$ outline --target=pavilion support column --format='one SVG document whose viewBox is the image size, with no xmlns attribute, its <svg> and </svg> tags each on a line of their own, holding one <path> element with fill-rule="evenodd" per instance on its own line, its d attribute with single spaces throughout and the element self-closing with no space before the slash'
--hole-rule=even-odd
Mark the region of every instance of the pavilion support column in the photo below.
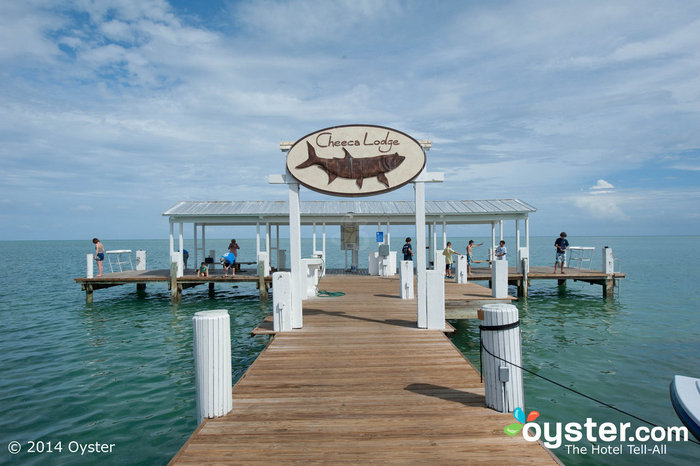
<svg viewBox="0 0 700 466">
<path fill-rule="evenodd" d="M 437 247 L 437 224 L 434 220 L 432 224 L 433 229 L 432 234 L 432 243 L 431 258 L 433 262 L 433 269 L 437 268 L 437 264 L 435 259 Z"/>
<path fill-rule="evenodd" d="M 504 237 L 503 224 L 503 220 L 500 220 L 499 223 L 499 241 L 502 241 Z"/>
<path fill-rule="evenodd" d="M 260 235 L 260 224 L 258 221 L 256 224 L 256 249 L 255 260 L 257 263 L 258 259 L 258 255 L 260 251 L 260 240 L 261 242 Z"/>
<path fill-rule="evenodd" d="M 390 223 L 388 219 L 387 221 L 387 237 L 386 244 L 390 246 L 388 247 L 391 248 L 391 242 L 390 227 Z"/>
<path fill-rule="evenodd" d="M 184 258 L 183 260 L 184 242 L 183 235 L 184 223 L 180 221 L 179 226 L 179 244 L 178 267 L 178 272 L 177 276 L 180 277 L 184 275 Z"/>
<path fill-rule="evenodd" d="M 291 298 L 292 306 L 292 328 L 302 328 L 303 324 L 302 297 L 301 242 L 300 208 L 299 195 L 299 183 L 289 183 L 288 199 L 289 211 L 289 218 L 290 264 L 292 283 L 292 294 Z"/>
<path fill-rule="evenodd" d="M 530 241 L 529 243 L 530 238 L 529 227 L 529 217 L 526 217 L 525 222 L 525 234 L 524 232 L 525 238 L 525 247 L 529 249 Z"/>
<path fill-rule="evenodd" d="M 515 241 L 516 241 L 515 245 L 516 249 L 516 253 L 519 251 L 521 242 L 520 239 L 520 226 L 519 219 L 515 219 L 515 231 L 516 229 L 515 237 Z"/>
<path fill-rule="evenodd" d="M 271 262 L 271 226 L 269 222 L 267 222 L 266 225 L 266 250 L 268 257 L 268 266 Z"/>
<path fill-rule="evenodd" d="M 201 233 L 201 245 L 203 257 L 203 261 L 207 256 L 205 236 L 205 224 L 202 224 L 201 227 L 202 228 Z"/>
<path fill-rule="evenodd" d="M 197 230 L 198 224 L 194 222 L 193 227 L 193 248 L 194 246 L 193 267 L 194 269 L 198 269 L 198 239 Z"/>
<path fill-rule="evenodd" d="M 442 226 L 442 231 L 443 243 L 443 247 L 442 245 L 443 251 L 447 246 L 447 236 L 446 227 L 446 223 L 443 219 Z"/>
<path fill-rule="evenodd" d="M 425 182 L 414 182 L 415 198 L 416 252 L 417 298 L 417 323 L 419 328 L 427 328 L 427 300 L 426 269 L 425 238 L 426 229 L 425 214 Z"/>
<path fill-rule="evenodd" d="M 174 224 L 171 220 L 170 224 L 169 243 L 169 257 L 171 261 L 174 255 Z"/>
<path fill-rule="evenodd" d="M 489 260 L 493 260 L 494 258 L 495 249 L 496 245 L 495 222 L 491 222 L 491 248 L 489 256 Z"/>
<path fill-rule="evenodd" d="M 276 267 L 278 271 L 281 270 L 279 262 L 279 257 L 280 251 L 279 253 L 280 247 L 280 225 L 276 223 L 276 255 L 277 257 L 275 259 Z"/>
</svg>

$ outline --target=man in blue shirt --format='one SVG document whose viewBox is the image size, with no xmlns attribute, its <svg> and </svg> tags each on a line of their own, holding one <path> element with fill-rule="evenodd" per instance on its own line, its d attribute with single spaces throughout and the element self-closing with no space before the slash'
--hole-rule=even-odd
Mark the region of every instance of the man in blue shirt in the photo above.
<svg viewBox="0 0 700 466">
<path fill-rule="evenodd" d="M 557 264 L 560 263 L 561 264 L 560 269 L 562 274 L 564 274 L 564 264 L 566 257 L 566 251 L 569 247 L 569 243 L 567 239 L 566 240 L 567 234 L 564 232 L 560 232 L 560 237 L 556 239 L 554 243 L 556 250 L 556 254 L 554 268 L 554 273 L 558 272 L 557 271 Z"/>
</svg>

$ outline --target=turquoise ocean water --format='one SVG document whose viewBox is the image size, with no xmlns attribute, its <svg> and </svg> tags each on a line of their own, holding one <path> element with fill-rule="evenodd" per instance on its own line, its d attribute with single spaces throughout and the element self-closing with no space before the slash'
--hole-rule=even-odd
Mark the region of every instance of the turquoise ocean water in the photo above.
<svg viewBox="0 0 700 466">
<path fill-rule="evenodd" d="M 191 318 L 196 311 L 223 308 L 231 311 L 233 376 L 237 380 L 268 342 L 267 337 L 250 337 L 248 332 L 270 312 L 270 304 L 260 303 L 253 284 L 218 286 L 213 297 L 204 286 L 186 290 L 181 305 L 171 305 L 166 285 L 149 285 L 144 293 L 128 285 L 96 291 L 94 303 L 86 305 L 84 294 L 72 278 L 85 275 L 85 255 L 93 251 L 90 241 L 0 241 L 0 254 L 5 260 L 0 279 L 0 464 L 166 464 L 195 429 Z M 518 301 L 522 326 L 524 367 L 661 425 L 681 425 L 670 404 L 667 387 L 675 373 L 700 377 L 700 289 L 695 282 L 700 270 L 700 237 L 573 237 L 572 245 L 597 247 L 592 267 L 600 268 L 600 248 L 610 245 L 627 275 L 616 298 L 601 299 L 601 287 L 575 282 L 561 288 L 551 281 L 534 282 L 529 298 Z M 594 402 L 525 374 L 525 411 L 540 411 L 538 422 L 584 422 L 589 416 L 596 422 L 631 422 L 633 427 L 643 425 Z M 590 449 L 586 455 L 560 448 L 554 451 L 565 464 L 698 464 L 700 445 L 669 443 L 665 455 L 590 454 L 591 445 L 582 440 L 575 445 Z M 108 249 L 146 249 L 148 268 L 167 268 L 167 240 L 103 241 Z M 454 341 L 477 367 L 479 360 L 478 320 L 453 321 L 459 331 Z M 531 238 L 532 265 L 553 265 L 553 238 Z M 345 264 L 337 239 L 328 239 L 329 268 L 341 268 Z M 241 261 L 253 260 L 254 240 L 241 240 Z M 366 262 L 366 251 L 376 248 L 370 237 L 363 240 L 359 266 Z M 112 452 L 96 453 L 79 450 L 97 442 Z M 223 252 L 228 240 L 210 240 L 210 247 Z M 467 238 L 450 238 L 455 249 L 463 251 Z M 9 452 L 11 441 L 20 442 L 21 451 L 14 455 Z M 479 247 L 475 258 L 484 259 L 487 252 Z M 308 255 L 312 246 L 306 241 L 303 254 Z M 33 441 L 35 453 L 27 452 Z"/>
</svg>

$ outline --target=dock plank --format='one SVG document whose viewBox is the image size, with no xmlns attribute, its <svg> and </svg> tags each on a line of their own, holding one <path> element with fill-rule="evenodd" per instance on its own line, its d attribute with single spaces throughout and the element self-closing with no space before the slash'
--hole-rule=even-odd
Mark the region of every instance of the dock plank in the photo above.
<svg viewBox="0 0 700 466">
<path fill-rule="evenodd" d="M 395 283 L 376 277 L 325 277 L 322 282 L 325 289 L 346 292 L 345 296 L 304 301 L 304 329 L 278 333 L 233 388 L 233 411 L 222 418 L 204 420 L 170 464 L 230 463 L 235 464 L 262 463 L 370 463 L 374 464 L 439 463 L 556 463 L 555 459 L 541 445 L 505 435 L 502 429 L 512 421 L 512 415 L 498 413 L 485 407 L 484 389 L 477 372 L 442 331 L 416 329 L 415 300 L 402 300 L 387 290 L 399 287 Z"/>
</svg>

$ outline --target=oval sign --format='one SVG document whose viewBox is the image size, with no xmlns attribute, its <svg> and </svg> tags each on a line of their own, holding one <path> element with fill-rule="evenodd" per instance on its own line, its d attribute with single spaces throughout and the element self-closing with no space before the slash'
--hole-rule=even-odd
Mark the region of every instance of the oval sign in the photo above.
<svg viewBox="0 0 700 466">
<path fill-rule="evenodd" d="M 399 188 L 413 179 L 423 170 L 426 162 L 426 155 L 420 143 L 403 132 L 391 128 L 372 125 L 346 125 L 322 129 L 303 137 L 294 143 L 287 155 L 287 171 L 300 183 L 308 188 L 322 193 L 339 196 L 366 196 L 379 194 Z"/>
</svg>

